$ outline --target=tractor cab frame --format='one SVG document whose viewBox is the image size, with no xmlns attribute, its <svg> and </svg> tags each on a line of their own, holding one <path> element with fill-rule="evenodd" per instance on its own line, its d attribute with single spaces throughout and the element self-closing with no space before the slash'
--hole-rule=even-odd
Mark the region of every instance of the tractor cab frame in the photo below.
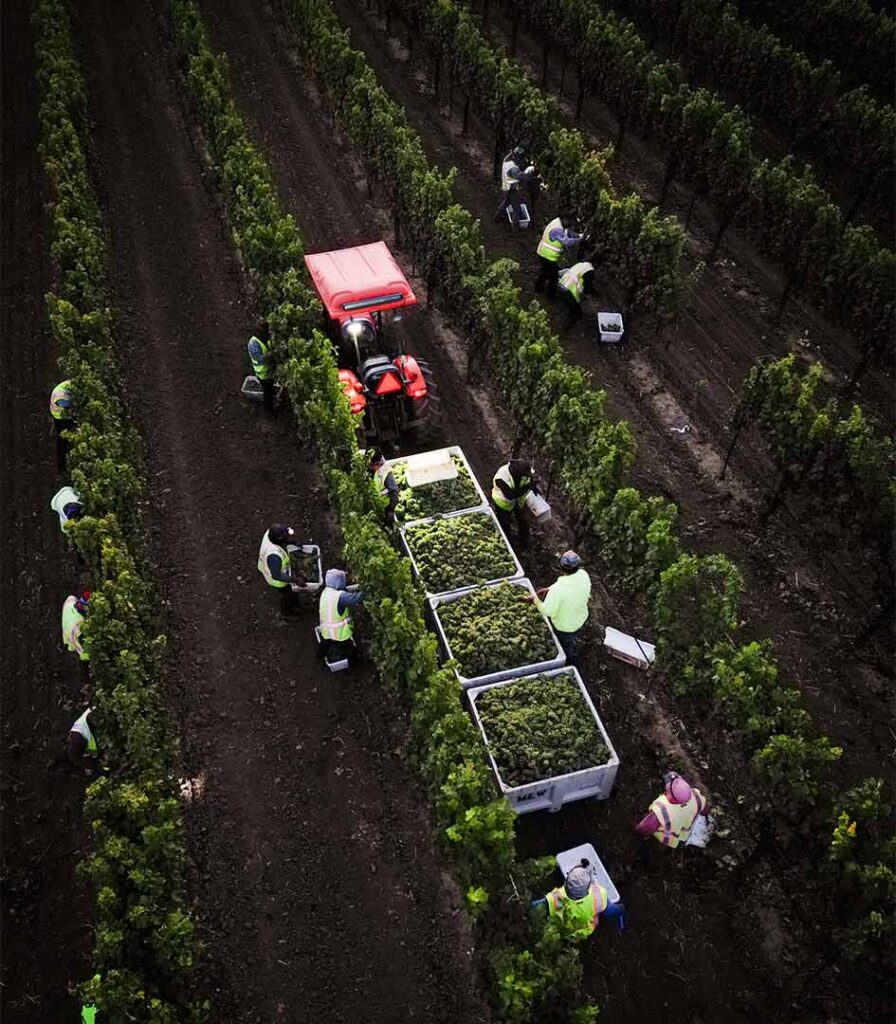
<svg viewBox="0 0 896 1024">
<path fill-rule="evenodd" d="M 401 331 L 393 328 L 390 322 L 401 319 L 401 310 L 417 304 L 416 296 L 384 241 L 305 256 L 305 263 L 326 314 L 327 328 L 337 353 L 340 381 L 366 440 L 397 448 L 405 436 L 417 443 L 430 440 L 440 429 L 440 405 L 434 378 L 427 362 L 405 352 Z"/>
</svg>

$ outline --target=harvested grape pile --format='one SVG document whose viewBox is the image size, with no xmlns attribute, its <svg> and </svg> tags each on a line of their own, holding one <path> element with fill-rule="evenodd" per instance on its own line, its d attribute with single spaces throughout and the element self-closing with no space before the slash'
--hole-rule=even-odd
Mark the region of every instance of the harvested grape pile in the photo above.
<svg viewBox="0 0 896 1024">
<path fill-rule="evenodd" d="M 453 454 L 452 460 L 458 471 L 457 477 L 450 480 L 441 480 L 411 488 L 406 485 L 406 464 L 399 464 L 393 467 L 392 471 L 399 488 L 399 499 L 395 514 L 399 521 L 406 522 L 473 507 L 482 504 L 482 499 L 461 459 Z"/>
<path fill-rule="evenodd" d="M 438 608 L 438 615 L 453 657 L 458 661 L 461 674 L 468 678 L 484 675 L 504 669 L 547 661 L 557 656 L 556 644 L 544 617 L 535 606 L 522 600 L 527 591 L 509 583 L 502 583 L 495 587 L 481 588 Z"/>
<path fill-rule="evenodd" d="M 515 562 L 493 519 L 482 511 L 463 515 L 411 526 L 406 532 L 406 539 L 417 566 L 421 581 L 429 593 L 440 593 L 458 589 L 513 575 L 516 570 Z"/>
<path fill-rule="evenodd" d="M 489 748 L 505 786 L 514 787 L 605 764 L 609 757 L 609 752 L 589 708 L 572 676 L 563 674 L 555 677 L 536 675 L 488 690 L 476 699 L 476 708 L 486 734 Z"/>
</svg>

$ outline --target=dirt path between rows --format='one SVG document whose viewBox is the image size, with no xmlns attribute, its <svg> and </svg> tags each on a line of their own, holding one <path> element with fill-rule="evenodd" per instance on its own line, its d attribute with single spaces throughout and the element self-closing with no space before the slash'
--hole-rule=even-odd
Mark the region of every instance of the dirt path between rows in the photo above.
<svg viewBox="0 0 896 1024">
<path fill-rule="evenodd" d="M 738 815 L 735 790 L 730 792 L 732 826 L 744 850 L 722 843 L 707 859 L 696 862 L 655 860 L 642 868 L 633 864 L 637 845 L 629 829 L 653 794 L 658 772 L 680 744 L 713 793 L 721 750 L 710 761 L 691 748 L 686 728 L 658 694 L 644 691 L 644 677 L 602 657 L 594 629 L 584 657 L 584 676 L 623 762 L 620 784 L 611 802 L 574 804 L 558 815 L 530 814 L 520 821 L 521 845 L 530 852 L 554 852 L 587 839 L 596 842 L 612 875 L 619 878 L 635 924 L 623 938 L 608 931 L 586 949 L 587 989 L 602 1005 L 602 1021 L 633 1024 L 656 1014 L 658 988 L 667 1007 L 688 1007 L 693 1021 L 738 1022 L 756 1019 L 792 1023 L 792 1005 L 805 1006 L 804 986 L 822 964 L 802 933 L 802 922 L 787 920 L 787 899 L 776 880 L 775 869 L 763 858 Z M 367 194 L 363 173 L 334 130 L 318 93 L 291 64 L 289 53 L 267 8 L 231 0 L 210 0 L 202 5 L 215 47 L 228 53 L 238 107 L 249 120 L 254 139 L 273 165 L 278 191 L 312 251 L 385 237 L 392 244 L 387 211 Z M 464 346 L 440 315 L 420 308 L 404 320 L 415 350 L 432 362 L 443 393 L 447 441 L 462 444 L 480 478 L 486 480 L 505 453 L 514 426 L 492 393 L 468 386 L 463 377 Z M 548 581 L 553 576 L 552 555 L 569 536 L 561 517 L 552 531 L 541 536 L 522 562 L 533 579 Z M 600 585 L 594 620 L 620 622 L 619 611 Z M 838 979 L 827 978 L 821 1001 L 842 1005 Z M 721 858 L 737 852 L 737 869 L 731 874 Z M 821 1013 L 806 1007 L 802 1020 L 821 1021 Z M 778 994 L 770 1009 L 769 992 Z"/>
<path fill-rule="evenodd" d="M 37 87 L 35 82 L 31 3 L 9 0 L 2 9 L 2 262 L 0 408 L 3 460 L 0 482 L 0 595 L 0 648 L 2 652 L 2 758 L 0 762 L 2 861 L 2 987 L 0 991 L 0 1019 L 32 1024 L 73 1021 L 78 1012 L 67 988 L 89 976 L 91 897 L 74 872 L 85 840 L 81 814 L 82 779 L 60 772 L 51 775 L 46 769 L 84 705 L 79 664 L 62 646 L 58 627 L 61 604 L 79 580 L 74 558 L 65 547 L 48 501 L 65 481 L 58 472 L 47 406 L 49 390 L 59 381 L 55 347 L 49 333 L 43 298 L 51 283 L 46 189 L 37 152 Z"/>
<path fill-rule="evenodd" d="M 768 481 L 772 469 L 745 437 L 728 483 L 719 484 L 711 467 L 719 460 L 733 388 L 758 356 L 780 344 L 749 302 L 736 293 L 744 273 L 721 267 L 703 281 L 677 341 L 667 349 L 640 334 L 625 352 L 597 350 L 583 328 L 560 335 L 569 360 L 586 368 L 597 386 L 607 389 L 609 413 L 630 423 L 639 445 L 633 478 L 648 493 L 663 493 L 680 505 L 686 545 L 700 552 L 722 551 L 744 570 L 747 586 L 743 606 L 748 635 L 774 639 L 776 655 L 787 676 L 800 686 L 820 729 L 846 747 L 845 772 L 850 780 L 880 771 L 890 752 L 890 690 L 892 671 L 887 635 L 855 649 L 848 644 L 872 616 L 873 559 L 843 543 L 837 544 L 797 515 L 780 514 L 763 528 L 756 514 L 761 501 L 756 485 Z M 431 80 L 394 36 L 385 38 L 382 22 L 351 0 L 336 0 L 335 7 L 388 93 L 405 108 L 410 125 L 421 135 L 428 156 L 442 168 L 459 167 L 456 190 L 461 202 L 480 219 L 488 253 L 511 256 L 522 265 L 518 279 L 524 301 L 534 300 L 535 238 L 531 233 L 511 234 L 507 226 L 491 221 L 498 193 L 491 181 L 492 133 L 472 116 L 470 136 L 461 136 L 462 99 L 455 97 L 454 117 L 432 97 Z M 556 306 L 550 310 L 557 329 L 563 317 Z M 688 434 L 675 434 L 670 427 L 691 424 Z M 750 289 L 757 293 L 761 286 L 752 279 Z"/>
<path fill-rule="evenodd" d="M 278 616 L 278 600 L 254 569 L 260 538 L 270 520 L 288 520 L 333 558 L 338 545 L 316 467 L 299 447 L 286 415 L 271 428 L 240 397 L 245 342 L 254 324 L 227 230 L 206 185 L 173 81 L 174 64 L 162 41 L 161 7 L 93 0 L 82 7 L 98 183 L 110 230 L 128 397 L 147 442 L 149 548 L 165 602 L 165 628 L 170 640 L 165 679 L 183 741 L 183 769 L 203 790 L 187 812 L 190 884 L 207 953 L 199 971 L 200 990 L 213 1000 L 216 1021 L 478 1021 L 485 1015 L 472 983 L 468 945 L 452 923 L 450 894 L 431 843 L 424 799 L 396 756 L 403 726 L 368 670 L 331 677 L 320 670 L 313 649 L 314 610 L 286 622 Z"/>
</svg>

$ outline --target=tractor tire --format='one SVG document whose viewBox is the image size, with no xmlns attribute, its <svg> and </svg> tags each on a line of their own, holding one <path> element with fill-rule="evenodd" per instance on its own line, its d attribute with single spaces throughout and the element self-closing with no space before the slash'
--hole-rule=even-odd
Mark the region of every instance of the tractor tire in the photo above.
<svg viewBox="0 0 896 1024">
<path fill-rule="evenodd" d="M 417 358 L 417 362 L 427 386 L 427 396 L 419 402 L 414 403 L 414 416 L 409 425 L 409 430 L 413 439 L 416 444 L 426 443 L 441 440 L 443 436 L 442 405 L 438 386 L 429 363 L 425 360 Z"/>
</svg>

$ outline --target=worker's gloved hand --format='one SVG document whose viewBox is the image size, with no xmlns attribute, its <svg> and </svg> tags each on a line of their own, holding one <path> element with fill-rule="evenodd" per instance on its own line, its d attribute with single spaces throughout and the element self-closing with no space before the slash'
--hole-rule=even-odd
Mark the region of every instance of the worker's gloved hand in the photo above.
<svg viewBox="0 0 896 1024">
<path fill-rule="evenodd" d="M 526 603 L 532 603 L 535 599 L 535 595 L 524 595 L 520 597 L 520 601 Z"/>
<path fill-rule="evenodd" d="M 540 898 L 530 901 L 529 907 L 533 908 L 541 906 L 546 906 L 547 902 L 545 896 Z"/>
</svg>

